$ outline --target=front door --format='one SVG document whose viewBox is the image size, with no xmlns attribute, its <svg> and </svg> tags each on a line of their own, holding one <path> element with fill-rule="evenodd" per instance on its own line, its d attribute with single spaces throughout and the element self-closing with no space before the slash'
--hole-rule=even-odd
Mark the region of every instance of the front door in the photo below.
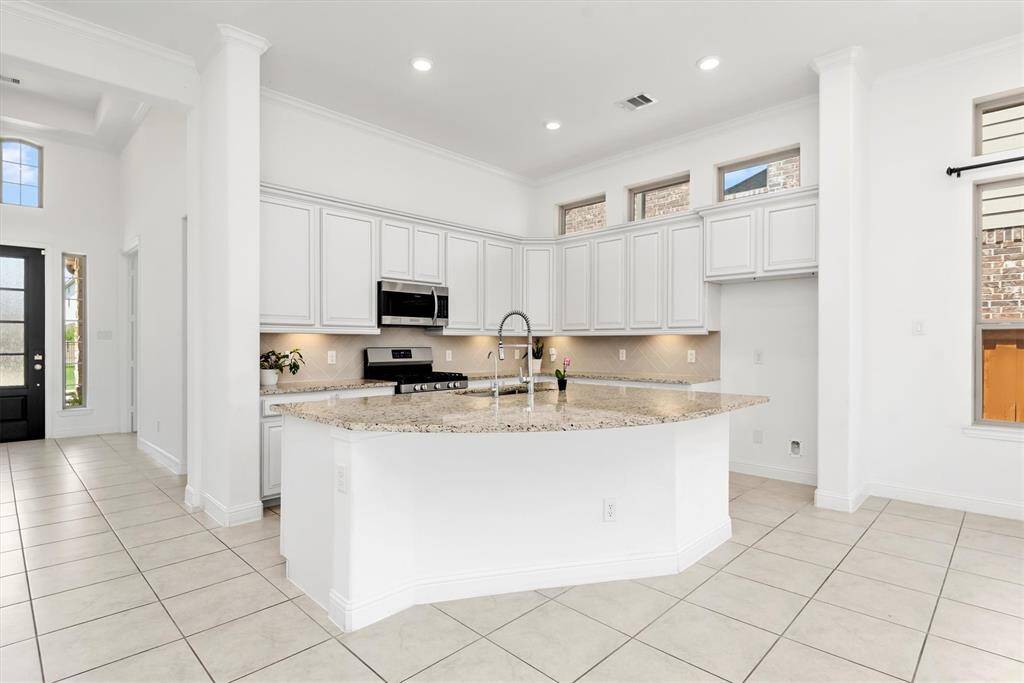
<svg viewBox="0 0 1024 683">
<path fill-rule="evenodd" d="M 37 248 L 28 248 L 0 245 L 0 442 L 43 438 L 45 434 L 45 410 L 44 313 L 45 307 L 43 251 Z"/>
</svg>

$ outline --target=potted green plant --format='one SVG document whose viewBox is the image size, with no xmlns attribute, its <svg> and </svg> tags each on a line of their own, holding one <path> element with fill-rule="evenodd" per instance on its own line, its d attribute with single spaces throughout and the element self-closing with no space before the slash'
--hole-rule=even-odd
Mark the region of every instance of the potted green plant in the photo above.
<svg viewBox="0 0 1024 683">
<path fill-rule="evenodd" d="M 304 359 L 299 349 L 295 348 L 289 352 L 283 353 L 272 349 L 260 354 L 260 382 L 262 386 L 273 386 L 277 384 L 279 374 L 287 371 L 294 375 L 298 372 L 302 364 L 304 364 Z"/>
<path fill-rule="evenodd" d="M 567 372 L 571 364 L 571 360 L 568 356 L 563 359 L 563 369 L 555 369 L 555 374 L 559 391 L 565 391 L 567 387 Z"/>
<path fill-rule="evenodd" d="M 544 349 L 544 344 L 541 338 L 534 339 L 534 341 L 531 353 L 532 353 L 531 363 L 533 375 L 536 375 L 540 373 Z"/>
</svg>

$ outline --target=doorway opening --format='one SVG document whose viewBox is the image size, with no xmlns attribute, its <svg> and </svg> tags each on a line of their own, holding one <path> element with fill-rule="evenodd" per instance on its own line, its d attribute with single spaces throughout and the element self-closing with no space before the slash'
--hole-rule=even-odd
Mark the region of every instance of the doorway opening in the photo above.
<svg viewBox="0 0 1024 683">
<path fill-rule="evenodd" d="M 45 437 L 45 304 L 44 249 L 0 245 L 0 442 L 40 439 Z"/>
<path fill-rule="evenodd" d="M 127 431 L 131 433 L 137 433 L 138 395 L 138 248 L 126 253 L 127 277 L 127 345 L 127 377 L 128 381 L 127 394 Z"/>
</svg>

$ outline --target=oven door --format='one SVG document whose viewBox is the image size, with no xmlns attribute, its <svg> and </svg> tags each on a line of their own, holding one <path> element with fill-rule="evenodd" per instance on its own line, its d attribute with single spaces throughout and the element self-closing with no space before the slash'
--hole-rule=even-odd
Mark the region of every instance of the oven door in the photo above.
<svg viewBox="0 0 1024 683">
<path fill-rule="evenodd" d="M 379 325 L 384 326 L 411 326 L 442 327 L 448 324 L 448 288 L 441 286 L 383 280 L 378 285 L 378 305 Z"/>
</svg>

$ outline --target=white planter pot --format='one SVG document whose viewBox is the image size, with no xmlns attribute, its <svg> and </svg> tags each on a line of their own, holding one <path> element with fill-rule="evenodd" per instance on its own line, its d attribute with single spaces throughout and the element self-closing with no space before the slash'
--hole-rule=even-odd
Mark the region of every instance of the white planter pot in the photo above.
<svg viewBox="0 0 1024 683">
<path fill-rule="evenodd" d="M 531 358 L 530 361 L 533 374 L 540 374 L 541 370 L 542 359 L 537 359 Z"/>
<path fill-rule="evenodd" d="M 276 385 L 280 374 L 278 370 L 268 369 L 260 369 L 260 382 L 261 386 L 272 386 Z"/>
</svg>

